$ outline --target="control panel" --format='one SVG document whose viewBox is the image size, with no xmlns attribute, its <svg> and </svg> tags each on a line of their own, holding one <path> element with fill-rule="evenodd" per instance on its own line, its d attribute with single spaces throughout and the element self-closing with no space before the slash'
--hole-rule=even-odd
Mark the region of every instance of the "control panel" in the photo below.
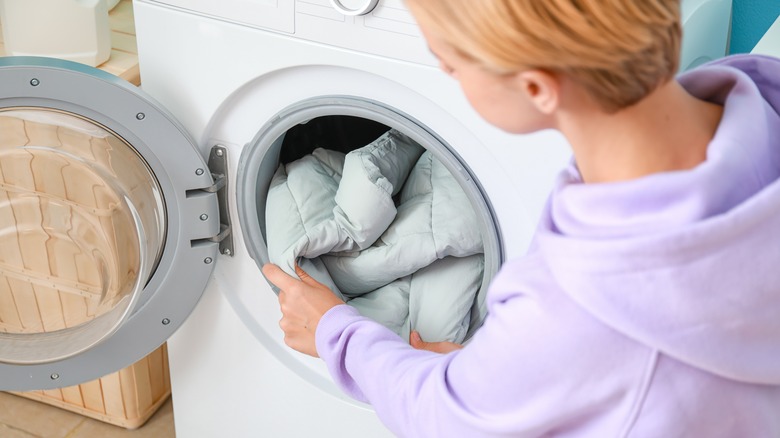
<svg viewBox="0 0 780 438">
<path fill-rule="evenodd" d="M 155 3 L 162 4 L 188 12 L 265 30 L 282 33 L 288 36 L 359 52 L 411 62 L 436 66 L 438 62 L 429 51 L 415 20 L 401 0 L 221 0 L 217 2 L 210 0 L 149 0 Z"/>
</svg>

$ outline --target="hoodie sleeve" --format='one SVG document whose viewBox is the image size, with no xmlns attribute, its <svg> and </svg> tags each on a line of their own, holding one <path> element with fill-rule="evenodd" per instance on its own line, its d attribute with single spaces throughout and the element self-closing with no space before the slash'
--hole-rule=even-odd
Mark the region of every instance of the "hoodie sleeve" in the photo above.
<svg viewBox="0 0 780 438">
<path fill-rule="evenodd" d="M 464 349 L 445 355 L 416 350 L 392 332 L 357 313 L 355 309 L 345 305 L 335 307 L 323 316 L 317 330 L 317 349 L 337 383 L 351 396 L 370 403 L 387 427 L 399 436 L 537 436 L 571 427 L 587 430 L 592 427 L 597 436 L 616 436 L 627 428 L 655 355 L 592 319 L 557 291 L 544 270 L 523 262 L 499 273 L 490 292 L 489 315 L 484 324 Z M 543 295 L 535 292 L 541 288 L 545 289 Z"/>
</svg>

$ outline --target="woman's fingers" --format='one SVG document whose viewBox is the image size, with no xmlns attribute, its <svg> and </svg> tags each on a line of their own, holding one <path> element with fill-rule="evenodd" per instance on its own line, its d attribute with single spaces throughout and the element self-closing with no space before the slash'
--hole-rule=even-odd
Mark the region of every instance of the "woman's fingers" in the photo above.
<svg viewBox="0 0 780 438">
<path fill-rule="evenodd" d="M 447 341 L 437 342 L 427 342 L 423 341 L 418 331 L 412 331 L 409 338 L 410 344 L 415 349 L 431 351 L 432 352 L 444 354 L 463 348 L 462 345 Z"/>
<path fill-rule="evenodd" d="M 289 275 L 276 265 L 270 263 L 263 266 L 262 271 L 268 280 L 280 289 L 278 299 L 282 316 L 279 322 L 280 327 L 284 333 L 284 341 L 290 347 L 303 353 L 317 357 L 315 338 L 316 328 L 323 314 L 336 305 L 343 304 L 342 300 L 332 293 L 330 289 L 318 282 L 296 264 L 295 271 L 299 278 Z"/>
<path fill-rule="evenodd" d="M 301 282 L 310 286 L 321 287 L 322 285 L 301 268 L 299 265 L 295 264 L 295 271 L 299 278 L 296 278 L 286 273 L 279 266 L 269 263 L 263 266 L 262 271 L 268 280 L 280 289 L 285 290 Z"/>
<path fill-rule="evenodd" d="M 269 281 L 281 290 L 286 290 L 295 285 L 299 280 L 289 275 L 276 265 L 269 263 L 263 266 L 262 272 Z"/>
</svg>

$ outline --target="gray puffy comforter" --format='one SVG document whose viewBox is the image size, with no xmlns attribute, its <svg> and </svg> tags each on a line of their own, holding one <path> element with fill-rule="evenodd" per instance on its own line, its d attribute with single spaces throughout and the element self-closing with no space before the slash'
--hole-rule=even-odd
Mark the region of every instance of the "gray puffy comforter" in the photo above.
<svg viewBox="0 0 780 438">
<path fill-rule="evenodd" d="M 272 180 L 266 207 L 267 240 L 270 260 L 293 276 L 296 262 L 317 280 L 331 287 L 334 292 L 365 315 L 376 320 L 407 339 L 411 330 L 418 330 L 425 340 L 462 342 L 468 330 L 472 305 L 482 282 L 483 264 L 483 247 L 476 216 L 465 194 L 446 168 L 426 150 L 398 131 L 390 130 L 371 144 L 346 154 L 321 148 L 298 160 L 279 167 Z"/>
</svg>

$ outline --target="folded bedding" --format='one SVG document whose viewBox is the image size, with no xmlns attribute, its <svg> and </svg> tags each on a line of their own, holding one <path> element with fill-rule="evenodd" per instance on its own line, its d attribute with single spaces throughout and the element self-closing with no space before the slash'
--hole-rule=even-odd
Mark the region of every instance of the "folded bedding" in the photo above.
<svg viewBox="0 0 780 438">
<path fill-rule="evenodd" d="M 418 330 L 425 340 L 463 342 L 467 331 L 474 299 L 481 285 L 484 261 L 482 242 L 476 215 L 465 193 L 443 164 L 436 160 L 431 153 L 397 130 L 391 129 L 373 142 L 348 154 L 320 148 L 298 160 L 279 166 L 271 182 L 266 205 L 266 232 L 270 260 L 293 276 L 296 263 L 367 317 L 374 319 L 407 339 L 411 330 Z"/>
</svg>

